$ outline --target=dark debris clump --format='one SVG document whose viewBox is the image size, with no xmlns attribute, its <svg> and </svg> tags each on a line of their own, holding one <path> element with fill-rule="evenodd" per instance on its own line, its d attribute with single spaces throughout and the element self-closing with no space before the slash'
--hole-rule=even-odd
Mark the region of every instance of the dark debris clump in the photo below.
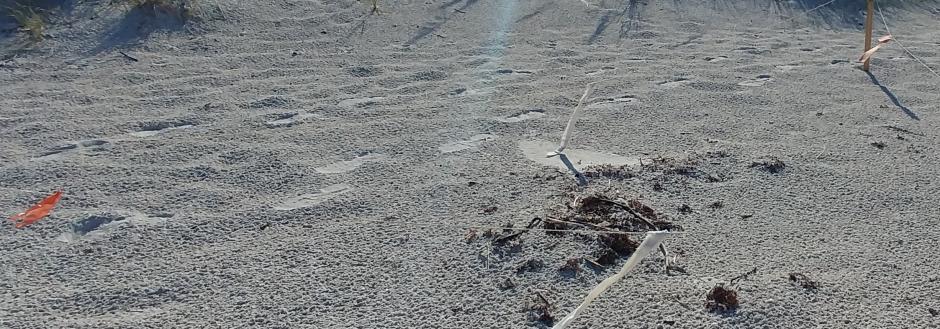
<svg viewBox="0 0 940 329">
<path fill-rule="evenodd" d="M 818 282 L 812 280 L 804 274 L 795 272 L 789 274 L 789 280 L 805 289 L 810 290 L 818 290 L 819 286 Z"/>
<path fill-rule="evenodd" d="M 734 311 L 738 308 L 739 303 L 737 290 L 733 287 L 718 283 L 708 293 L 706 297 L 706 307 L 709 311 L 722 313 Z"/>
<path fill-rule="evenodd" d="M 785 170 L 786 166 L 784 162 L 777 158 L 771 156 L 754 161 L 750 166 L 752 168 L 756 168 L 763 171 L 773 174 L 781 173 Z"/>
</svg>

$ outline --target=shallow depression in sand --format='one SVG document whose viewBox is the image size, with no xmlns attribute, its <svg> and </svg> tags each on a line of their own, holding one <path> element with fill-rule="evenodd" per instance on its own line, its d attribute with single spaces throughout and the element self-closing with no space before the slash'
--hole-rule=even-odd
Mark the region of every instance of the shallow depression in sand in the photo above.
<svg viewBox="0 0 940 329">
<path fill-rule="evenodd" d="M 639 166 L 641 158 L 624 156 L 611 153 L 600 152 L 581 149 L 567 148 L 563 153 L 571 163 L 581 168 L 592 165 L 609 164 L 617 166 L 627 165 L 630 166 Z M 557 149 L 558 143 L 541 140 L 533 140 L 531 141 L 520 141 L 518 145 L 520 149 L 528 159 L 540 164 L 566 170 L 568 166 L 558 157 L 546 157 L 547 153 Z"/>
</svg>

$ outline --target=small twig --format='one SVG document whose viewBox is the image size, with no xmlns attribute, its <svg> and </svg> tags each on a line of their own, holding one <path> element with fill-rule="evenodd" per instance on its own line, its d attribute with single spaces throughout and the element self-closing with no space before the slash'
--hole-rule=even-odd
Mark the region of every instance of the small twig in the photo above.
<svg viewBox="0 0 940 329">
<path fill-rule="evenodd" d="M 546 218 L 547 221 L 558 223 L 574 225 L 584 227 L 594 228 L 601 231 L 613 231 L 609 228 L 590 223 L 582 222 L 576 222 L 568 221 L 552 218 L 548 217 L 550 218 Z"/>
<path fill-rule="evenodd" d="M 736 281 L 745 279 L 749 276 L 756 273 L 757 271 L 757 267 L 756 267 L 752 269 L 752 270 L 735 277 L 728 281 L 732 285 L 734 285 Z"/>
<path fill-rule="evenodd" d="M 502 244 L 510 240 L 515 238 L 524 233 L 528 230 L 520 230 L 520 231 L 501 237 L 495 238 L 493 243 Z M 526 229 L 532 229 L 536 224 L 543 219 L 536 217 L 526 226 Z"/>
<path fill-rule="evenodd" d="M 542 293 L 541 291 L 536 291 L 537 296 L 541 299 L 546 307 L 550 307 L 552 304 Z"/>
<path fill-rule="evenodd" d="M 584 258 L 585 261 L 591 264 L 597 268 L 597 269 L 601 269 L 605 268 L 604 266 L 591 259 L 587 258 Z"/>
<path fill-rule="evenodd" d="M 454 12 L 463 13 L 461 14 L 466 14 L 466 12 L 459 9 L 455 9 Z"/>
<path fill-rule="evenodd" d="M 123 51 L 119 51 L 119 54 L 123 55 L 123 57 L 134 62 L 139 62 L 139 59 L 136 58 L 129 55 Z"/>
<path fill-rule="evenodd" d="M 659 230 L 657 226 L 644 216 L 640 214 L 627 205 L 624 199 L 619 199 L 619 197 L 617 201 L 607 199 L 599 198 L 599 200 L 615 205 L 625 210 L 636 218 L 642 221 L 653 230 Z"/>
<path fill-rule="evenodd" d="M 597 199 L 617 206 L 625 210 L 636 218 L 642 221 L 649 226 L 651 230 L 655 231 L 659 231 L 659 228 L 648 219 L 634 210 L 625 202 L 619 202 L 624 199 L 618 198 L 618 201 L 611 200 L 602 198 Z M 663 255 L 664 259 L 664 269 L 668 272 L 671 264 L 669 263 L 668 251 L 664 241 L 663 243 L 659 244 L 659 249 Z"/>
<path fill-rule="evenodd" d="M 675 294 L 674 298 L 677 303 L 684 308 L 691 311 L 692 310 L 693 310 L 690 306 L 685 303 L 681 301 L 680 296 L 676 295 Z"/>
</svg>

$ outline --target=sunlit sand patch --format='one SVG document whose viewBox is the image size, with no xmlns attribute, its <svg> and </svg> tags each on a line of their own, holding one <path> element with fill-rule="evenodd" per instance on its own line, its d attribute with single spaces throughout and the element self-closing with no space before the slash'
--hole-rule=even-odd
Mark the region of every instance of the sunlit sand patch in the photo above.
<svg viewBox="0 0 940 329">
<path fill-rule="evenodd" d="M 563 153 L 572 163 L 580 168 L 593 165 L 609 164 L 616 166 L 628 165 L 629 166 L 640 166 L 641 157 L 631 157 L 623 156 L 611 153 L 600 152 L 574 148 L 566 148 Z M 533 140 L 529 141 L 520 141 L 518 145 L 520 149 L 527 158 L 537 163 L 547 166 L 555 167 L 563 170 L 567 170 L 567 166 L 557 157 L 546 157 L 546 152 L 550 152 L 556 148 L 558 143 L 540 140 Z"/>
</svg>

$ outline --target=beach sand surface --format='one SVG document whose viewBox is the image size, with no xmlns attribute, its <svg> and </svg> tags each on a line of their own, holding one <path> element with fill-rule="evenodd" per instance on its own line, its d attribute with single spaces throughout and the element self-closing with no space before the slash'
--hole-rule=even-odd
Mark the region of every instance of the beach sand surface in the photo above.
<svg viewBox="0 0 940 329">
<path fill-rule="evenodd" d="M 570 259 L 595 259 L 599 248 L 592 234 L 524 232 L 506 247 L 482 235 L 511 223 L 518 228 L 568 205 L 569 195 L 588 192 L 611 193 L 642 201 L 684 229 L 665 241 L 685 273 L 663 270 L 663 257 L 655 253 L 578 317 L 572 328 L 928 328 L 940 326 L 940 221 L 940 148 L 940 80 L 893 42 L 875 54 L 870 74 L 858 69 L 863 39 L 858 12 L 842 18 L 736 1 L 534 1 L 382 1 L 376 15 L 362 2 L 317 0 L 241 1 L 202 1 L 201 21 L 182 24 L 169 18 L 81 3 L 50 25 L 47 39 L 27 51 L 5 22 L 0 52 L 0 213 L 15 215 L 58 188 L 65 194 L 53 215 L 25 229 L 0 226 L 0 328 L 547 328 L 530 309 L 544 296 L 556 321 L 572 310 L 596 284 L 616 272 L 627 257 L 599 269 L 581 260 L 578 273 L 558 271 Z M 895 37 L 917 57 L 940 70 L 940 6 L 884 11 Z M 753 269 L 757 272 L 736 282 L 740 306 L 733 312 L 715 313 L 704 307 L 708 290 Z M 573 132 L 566 160 L 544 157 L 556 144 L 587 83 L 597 86 Z M 574 175 L 604 162 L 623 166 L 618 176 Z M 800 272 L 819 285 L 808 290 L 788 278 Z M 886 34 L 878 16 L 875 36 Z"/>
</svg>

